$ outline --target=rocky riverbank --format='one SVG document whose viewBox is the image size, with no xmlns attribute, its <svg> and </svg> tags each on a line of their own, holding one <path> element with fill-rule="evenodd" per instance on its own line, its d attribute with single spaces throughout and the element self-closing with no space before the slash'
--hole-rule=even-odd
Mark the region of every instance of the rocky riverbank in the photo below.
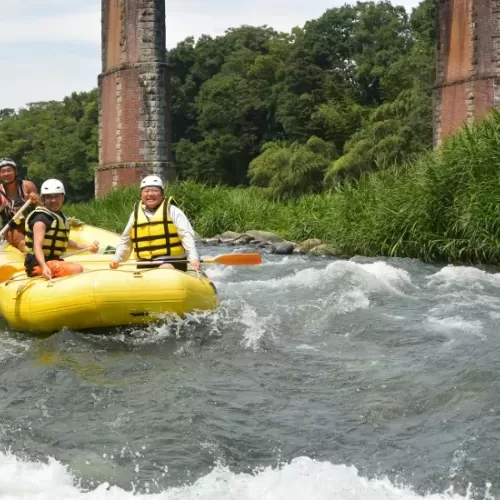
<svg viewBox="0 0 500 500">
<path fill-rule="evenodd" d="M 319 239 L 310 239 L 300 242 L 294 242 L 285 240 L 272 232 L 253 230 L 242 233 L 228 231 L 210 238 L 197 237 L 198 243 L 210 245 L 232 245 L 237 246 L 250 245 L 263 251 L 271 253 L 284 255 L 295 254 L 305 254 L 313 256 L 325 256 L 341 258 L 347 257 L 342 251 L 333 245 L 324 243 Z"/>
</svg>

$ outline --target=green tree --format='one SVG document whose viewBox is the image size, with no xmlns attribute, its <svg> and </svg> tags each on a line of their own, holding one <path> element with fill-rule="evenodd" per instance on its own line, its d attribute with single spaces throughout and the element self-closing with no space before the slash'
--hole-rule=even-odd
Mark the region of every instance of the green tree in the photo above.
<svg viewBox="0 0 500 500">
<path fill-rule="evenodd" d="M 319 138 L 312 136 L 305 145 L 295 142 L 289 145 L 283 142 L 265 143 L 262 148 L 261 154 L 252 161 L 249 168 L 249 177 L 252 185 L 267 188 L 272 197 L 279 199 L 295 198 L 304 194 L 318 192 L 322 189 L 322 185 L 324 173 L 332 159 L 336 157 L 335 145 L 326 142 Z"/>
<path fill-rule="evenodd" d="M 58 178 L 65 183 L 68 197 L 74 200 L 88 199 L 93 193 L 93 176 L 94 168 L 97 163 L 97 122 L 98 118 L 97 89 L 91 92 L 75 93 L 60 102 L 55 101 L 32 103 L 17 113 L 11 114 L 0 121 L 0 151 L 4 154 L 12 157 L 27 169 L 29 178 L 39 185 L 48 178 L 53 177 Z"/>
</svg>

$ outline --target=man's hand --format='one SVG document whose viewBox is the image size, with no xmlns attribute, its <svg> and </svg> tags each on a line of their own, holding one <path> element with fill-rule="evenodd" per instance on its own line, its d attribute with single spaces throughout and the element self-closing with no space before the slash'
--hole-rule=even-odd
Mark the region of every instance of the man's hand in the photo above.
<svg viewBox="0 0 500 500">
<path fill-rule="evenodd" d="M 42 267 L 42 276 L 49 280 L 52 279 L 52 272 L 48 265 L 46 264 L 45 263 Z"/>
<path fill-rule="evenodd" d="M 199 260 L 195 259 L 189 261 L 190 263 L 190 264 L 194 270 L 194 271 L 198 272 L 200 269 L 200 264 Z"/>
<path fill-rule="evenodd" d="M 90 246 L 89 251 L 92 253 L 97 253 L 99 249 L 99 243 L 98 241 L 94 241 L 92 245 Z"/>
<path fill-rule="evenodd" d="M 117 269 L 119 266 L 119 262 L 115 260 L 113 260 L 109 263 L 109 267 L 112 269 Z"/>
<path fill-rule="evenodd" d="M 29 201 L 33 204 L 35 205 L 39 205 L 40 204 L 40 200 L 38 194 L 36 193 L 30 193 L 28 196 Z"/>
</svg>

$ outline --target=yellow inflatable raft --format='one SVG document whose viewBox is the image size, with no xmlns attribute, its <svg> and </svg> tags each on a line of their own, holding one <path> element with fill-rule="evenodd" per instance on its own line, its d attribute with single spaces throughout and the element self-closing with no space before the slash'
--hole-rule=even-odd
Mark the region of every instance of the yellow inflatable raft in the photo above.
<svg viewBox="0 0 500 500">
<path fill-rule="evenodd" d="M 119 240 L 119 235 L 88 225 L 78 225 L 72 228 L 70 238 L 89 246 L 95 239 L 100 242 L 99 254 L 83 254 L 65 259 L 81 262 L 85 269 L 84 273 L 48 281 L 43 278 L 28 278 L 24 272 L 18 272 L 5 282 L 0 284 L 0 311 L 12 329 L 35 333 L 51 333 L 66 328 L 77 331 L 91 329 L 150 323 L 166 315 L 180 315 L 199 310 L 210 310 L 217 307 L 218 301 L 215 288 L 207 277 L 189 271 L 185 273 L 172 269 L 147 269 L 139 270 L 134 266 L 123 266 L 116 270 L 109 269 L 108 265 L 114 248 Z M 5 244 L 0 249 L 0 265 L 10 264 L 22 267 L 24 256 L 13 247 Z"/>
</svg>

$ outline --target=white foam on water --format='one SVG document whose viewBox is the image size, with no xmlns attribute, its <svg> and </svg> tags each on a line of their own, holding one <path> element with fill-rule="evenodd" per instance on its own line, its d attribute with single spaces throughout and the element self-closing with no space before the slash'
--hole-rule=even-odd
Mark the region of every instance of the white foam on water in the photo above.
<svg viewBox="0 0 500 500">
<path fill-rule="evenodd" d="M 31 343 L 28 341 L 22 341 L 9 336 L 9 334 L 0 332 L 0 363 L 5 360 L 10 358 L 19 356 L 25 353 L 30 347 Z"/>
<path fill-rule="evenodd" d="M 210 267 L 204 268 L 205 273 L 210 280 L 215 281 L 221 280 L 227 278 L 235 273 L 235 267 L 218 265 L 220 266 L 215 265 Z"/>
<path fill-rule="evenodd" d="M 59 461 L 49 458 L 47 463 L 24 461 L 12 455 L 0 453 L 0 493 L 2 500 L 178 500 L 328 500 L 473 500 L 472 486 L 465 496 L 454 493 L 452 488 L 440 493 L 421 495 L 404 486 L 396 486 L 386 478 L 368 479 L 359 475 L 356 467 L 316 461 L 307 457 L 296 458 L 289 463 L 278 467 L 268 467 L 249 473 L 233 473 L 226 466 L 218 465 L 210 473 L 191 484 L 181 487 L 169 488 L 160 493 L 135 493 L 104 482 L 88 492 L 79 487 L 79 481 Z M 481 498 L 485 500 L 496 500 L 489 492 L 489 486 L 486 484 L 486 494 Z"/>
<path fill-rule="evenodd" d="M 385 313 L 382 315 L 388 318 L 393 319 L 397 321 L 402 321 L 406 319 L 407 318 L 403 316 L 390 314 Z"/>
<path fill-rule="evenodd" d="M 297 350 L 306 351 L 310 351 L 319 352 L 319 348 L 318 350 L 317 348 L 307 344 L 301 344 L 296 347 Z"/>
<path fill-rule="evenodd" d="M 272 289 L 278 289 L 326 286 L 330 288 L 336 284 L 336 280 L 349 278 L 361 289 L 373 291 L 381 291 L 399 294 L 404 293 L 404 289 L 412 285 L 411 278 L 407 271 L 393 267 L 382 261 L 366 264 L 360 264 L 349 261 L 335 261 L 322 268 L 309 268 L 303 269 L 290 276 L 276 279 L 247 281 L 232 284 L 233 286 Z"/>
<path fill-rule="evenodd" d="M 272 319 L 271 317 L 263 317 L 258 315 L 257 311 L 247 304 L 245 304 L 238 320 L 238 322 L 246 327 L 243 336 L 242 344 L 246 347 L 255 350 L 257 350 L 259 346 L 259 342 L 266 333 L 270 331 L 268 327 L 271 325 Z"/>
<path fill-rule="evenodd" d="M 360 309 L 367 309 L 370 305 L 370 301 L 367 295 L 361 290 L 356 289 L 341 294 L 337 296 L 336 303 L 330 308 L 330 312 L 334 311 L 333 312 L 337 314 L 344 314 L 348 313 L 353 312 Z"/>
<path fill-rule="evenodd" d="M 335 291 L 323 298 L 313 300 L 305 303 L 295 308 L 296 312 L 307 319 L 305 333 L 314 334 L 314 332 L 321 332 L 328 328 L 334 322 L 336 317 L 342 315 L 369 308 L 371 303 L 368 295 L 359 289 L 343 291 Z"/>
<path fill-rule="evenodd" d="M 285 277 L 226 283 L 222 285 L 224 289 L 224 295 L 231 298 L 223 299 L 223 304 L 234 312 L 235 321 L 245 327 L 242 344 L 248 348 L 257 349 L 262 338 L 270 333 L 272 337 L 279 336 L 280 322 L 297 322 L 308 332 L 320 331 L 329 325 L 335 317 L 370 308 L 373 302 L 383 300 L 388 296 L 401 295 L 405 297 L 409 287 L 414 288 L 409 274 L 404 270 L 393 267 L 384 262 L 364 264 L 348 261 L 334 261 L 322 268 L 309 267 L 301 270 L 291 269 L 291 273 Z M 234 302 L 238 310 L 235 314 Z"/>
<path fill-rule="evenodd" d="M 203 268 L 207 276 L 212 280 L 222 280 L 238 274 L 238 266 L 210 265 Z M 267 268 L 271 268 L 287 266 L 311 261 L 306 256 L 289 256 L 287 255 L 278 260 L 267 260 L 263 257 L 262 263 L 258 265 L 258 269 Z M 235 251 L 231 253 L 237 253 L 236 249 Z"/>
<path fill-rule="evenodd" d="M 265 261 L 264 259 L 260 265 L 261 268 L 266 267 L 287 266 L 291 264 L 302 263 L 310 263 L 310 259 L 304 256 L 285 256 L 278 260 L 271 260 Z"/>
<path fill-rule="evenodd" d="M 483 340 L 487 338 L 482 332 L 483 330 L 483 323 L 478 320 L 466 320 L 460 316 L 437 318 L 431 316 L 427 318 L 427 324 L 433 329 L 439 332 L 448 333 L 458 332 L 476 336 Z"/>
<path fill-rule="evenodd" d="M 157 315 L 158 321 L 154 323 L 128 328 L 112 335 L 112 339 L 124 342 L 125 344 L 141 345 L 154 344 L 166 340 L 183 338 L 187 337 L 198 329 L 200 325 L 209 330 L 209 335 L 219 333 L 220 325 L 227 320 L 228 311 L 223 307 L 219 307 L 216 311 L 199 311 L 190 313 L 186 313 L 184 317 L 180 317 L 176 315 Z"/>
<path fill-rule="evenodd" d="M 448 265 L 429 277 L 429 286 L 436 286 L 442 288 L 448 288 L 454 286 L 462 286 L 466 287 L 470 290 L 483 290 L 485 285 L 500 287 L 500 273 L 495 274 L 491 274 L 479 269 L 473 267 Z"/>
<path fill-rule="evenodd" d="M 379 281 L 387 286 L 387 288 L 394 290 L 395 292 L 399 292 L 407 286 L 414 286 L 412 282 L 410 274 L 405 270 L 394 267 L 383 261 L 377 261 L 377 262 L 366 264 L 355 264 L 375 277 Z"/>
<path fill-rule="evenodd" d="M 467 291 L 461 291 L 457 292 L 450 292 L 435 296 L 439 299 L 439 303 L 434 307 L 429 310 L 429 314 L 443 315 L 448 314 L 453 311 L 475 310 L 488 309 L 500 311 L 500 298 L 493 296 L 488 296 L 483 293 L 479 294 L 473 292 L 471 293 Z"/>
</svg>

